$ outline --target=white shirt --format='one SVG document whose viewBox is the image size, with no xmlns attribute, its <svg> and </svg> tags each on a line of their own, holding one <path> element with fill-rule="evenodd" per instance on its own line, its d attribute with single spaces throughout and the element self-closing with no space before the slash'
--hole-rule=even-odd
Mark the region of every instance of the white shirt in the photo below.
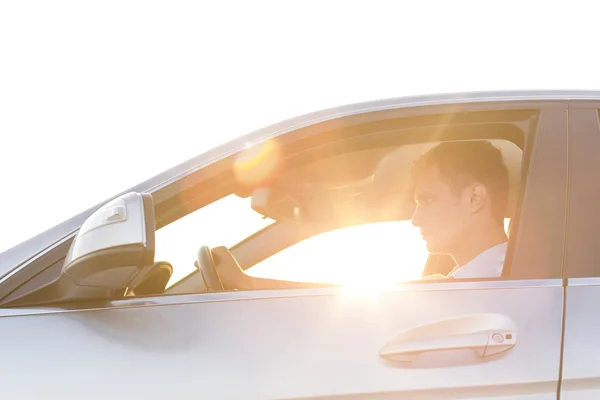
<svg viewBox="0 0 600 400">
<path fill-rule="evenodd" d="M 508 242 L 504 242 L 484 251 L 461 267 L 457 267 L 449 273 L 447 277 L 457 279 L 480 278 L 490 278 L 501 277 L 507 248 Z"/>
</svg>

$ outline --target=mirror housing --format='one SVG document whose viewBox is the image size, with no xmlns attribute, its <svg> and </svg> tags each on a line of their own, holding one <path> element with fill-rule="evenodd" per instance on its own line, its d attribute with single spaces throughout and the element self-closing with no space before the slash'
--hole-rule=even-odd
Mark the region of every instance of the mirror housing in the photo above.
<svg viewBox="0 0 600 400">
<path fill-rule="evenodd" d="M 152 266 L 154 262 L 155 246 L 155 226 L 153 200 L 150 194 L 132 192 L 116 198 L 100 208 L 89 217 L 80 228 L 72 243 L 63 265 L 62 274 L 68 277 L 78 286 L 90 286 L 110 290 L 118 290 L 126 288 L 130 283 L 144 268 Z"/>
<path fill-rule="evenodd" d="M 154 264 L 155 246 L 155 225 L 153 200 L 151 195 L 131 192 L 114 199 L 94 212 L 83 224 L 72 241 L 67 254 L 60 268 L 58 277 L 40 287 L 35 287 L 6 300 L 3 306 L 28 306 L 67 303 L 75 301 L 104 301 L 122 298 L 130 292 L 156 269 Z"/>
</svg>

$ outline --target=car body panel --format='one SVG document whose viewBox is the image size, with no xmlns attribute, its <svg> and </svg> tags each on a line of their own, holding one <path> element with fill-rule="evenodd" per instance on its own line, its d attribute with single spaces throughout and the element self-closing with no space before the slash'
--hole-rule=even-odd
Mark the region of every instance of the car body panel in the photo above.
<svg viewBox="0 0 600 400">
<path fill-rule="evenodd" d="M 565 316 L 564 348 L 561 399 L 566 400 L 595 399 L 600 397 L 600 347 L 597 342 L 600 335 L 600 325 L 597 321 L 598 309 L 598 301 L 600 297 L 600 278 L 575 278 L 570 280 L 566 293 L 567 298 Z"/>
<path fill-rule="evenodd" d="M 0 328 L 4 337 L 18 337 L 26 346 L 16 346 L 13 340 L 0 342 L 0 350 L 6 360 L 12 360 L 2 387 L 3 395 L 11 399 L 48 397 L 102 399 L 109 397 L 160 399 L 167 397 L 180 399 L 205 398 L 233 399 L 354 398 L 368 393 L 370 399 L 398 395 L 422 398 L 455 396 L 481 399 L 494 398 L 533 398 L 541 400 L 555 399 L 559 373 L 562 307 L 562 289 L 560 280 L 549 281 L 489 282 L 485 291 L 476 283 L 426 284 L 402 287 L 377 294 L 345 293 L 340 289 L 292 290 L 283 295 L 275 291 L 252 295 L 252 301 L 237 293 L 194 295 L 158 299 L 132 300 L 103 309 L 49 312 L 33 315 L 0 317 Z M 416 358 L 411 364 L 391 363 L 379 357 L 380 350 L 388 341 L 405 330 L 427 323 L 480 313 L 504 315 L 514 321 L 518 335 L 516 347 L 487 362 L 470 350 Z"/>
<path fill-rule="evenodd" d="M 600 323 L 598 323 L 598 304 L 600 304 L 600 247 L 598 243 L 600 232 L 600 182 L 598 178 L 600 167 L 600 159 L 598 155 L 600 148 L 600 120 L 599 115 L 600 101 L 576 101 L 570 103 L 569 132 L 569 169 L 570 179 L 567 239 L 568 237 L 565 261 L 565 275 L 567 279 L 563 348 L 561 399 L 566 400 L 600 399 L 600 348 L 598 341 L 600 334 Z"/>
</svg>

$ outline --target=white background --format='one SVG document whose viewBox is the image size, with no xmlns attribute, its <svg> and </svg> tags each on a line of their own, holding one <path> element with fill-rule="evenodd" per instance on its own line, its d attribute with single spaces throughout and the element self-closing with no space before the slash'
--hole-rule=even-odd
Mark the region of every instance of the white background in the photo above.
<svg viewBox="0 0 600 400">
<path fill-rule="evenodd" d="M 593 2 L 461 1 L 350 2 L 316 1 L 230 2 L 174 1 L 6 1 L 0 1 L 0 157 L 1 196 L 0 252 L 137 183 L 229 139 L 289 117 L 337 105 L 406 95 L 464 91 L 527 89 L 600 89 L 598 53 L 600 28 L 598 8 Z"/>
</svg>

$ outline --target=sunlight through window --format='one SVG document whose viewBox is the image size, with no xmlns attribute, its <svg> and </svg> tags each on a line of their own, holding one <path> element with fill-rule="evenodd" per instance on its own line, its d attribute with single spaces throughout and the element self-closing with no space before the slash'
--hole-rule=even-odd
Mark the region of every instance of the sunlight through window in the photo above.
<svg viewBox="0 0 600 400">
<path fill-rule="evenodd" d="M 250 276 L 291 281 L 328 283 L 342 284 L 350 291 L 376 290 L 387 287 L 391 284 L 420 279 L 428 256 L 426 245 L 418 230 L 409 220 L 386 222 L 362 225 L 328 232 L 309 238 L 274 255 L 245 271 Z M 510 218 L 505 218 L 505 229 L 508 233 Z"/>
</svg>

